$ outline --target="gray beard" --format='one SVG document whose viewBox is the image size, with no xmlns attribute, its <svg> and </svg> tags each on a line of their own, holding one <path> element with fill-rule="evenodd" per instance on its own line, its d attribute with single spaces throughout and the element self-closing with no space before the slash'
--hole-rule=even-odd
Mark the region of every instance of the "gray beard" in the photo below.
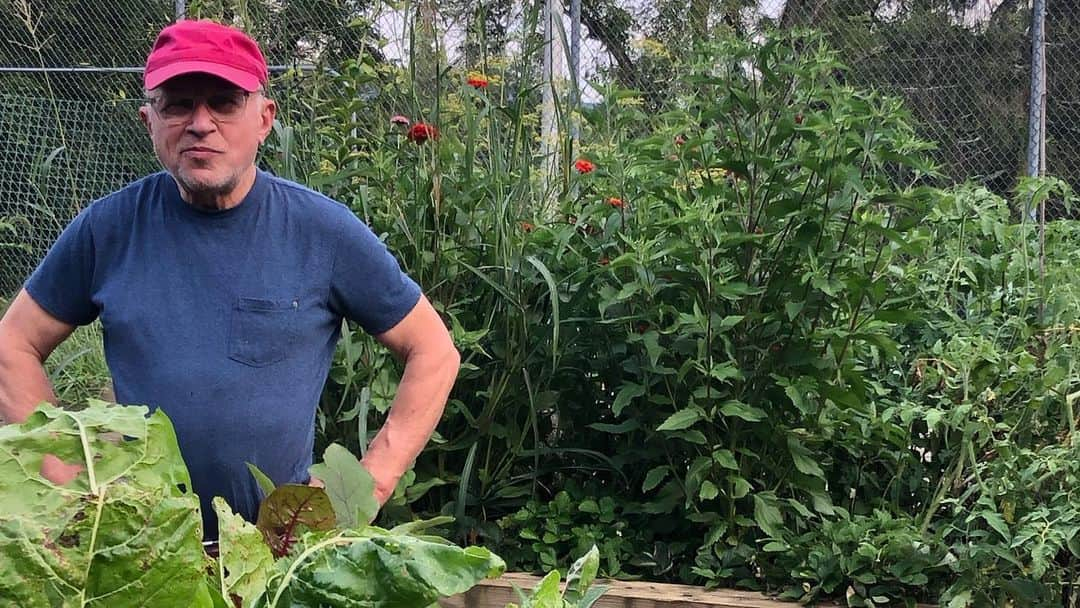
<svg viewBox="0 0 1080 608">
<path fill-rule="evenodd" d="M 178 171 L 175 177 L 177 181 L 190 197 L 190 204 L 200 208 L 212 210 L 219 209 L 218 202 L 219 198 L 232 192 L 237 186 L 239 179 L 237 175 L 230 175 L 224 181 L 216 183 L 209 183 L 197 180 L 192 180 L 185 176 L 183 171 Z"/>
</svg>

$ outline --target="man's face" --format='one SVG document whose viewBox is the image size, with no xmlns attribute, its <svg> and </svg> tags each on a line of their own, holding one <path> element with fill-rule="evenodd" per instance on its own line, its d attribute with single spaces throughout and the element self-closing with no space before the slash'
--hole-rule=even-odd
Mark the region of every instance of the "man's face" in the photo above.
<svg viewBox="0 0 1080 608">
<path fill-rule="evenodd" d="M 175 178 L 190 201 L 201 206 L 226 207 L 240 202 L 229 197 L 237 186 L 253 175 L 257 150 L 270 131 L 276 111 L 274 102 L 265 98 L 260 92 L 249 93 L 222 79 L 206 74 L 179 75 L 148 93 L 151 102 L 140 109 L 140 116 L 148 130 L 156 153 L 163 165 Z"/>
</svg>

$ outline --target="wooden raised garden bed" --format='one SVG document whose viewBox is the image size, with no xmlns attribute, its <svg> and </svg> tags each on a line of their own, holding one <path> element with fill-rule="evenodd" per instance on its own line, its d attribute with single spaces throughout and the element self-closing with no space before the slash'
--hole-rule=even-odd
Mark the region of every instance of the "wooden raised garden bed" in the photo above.
<svg viewBox="0 0 1080 608">
<path fill-rule="evenodd" d="M 721 590 L 707 591 L 700 587 L 682 585 L 641 582 L 599 581 L 596 584 L 609 586 L 609 590 L 594 606 L 598 608 L 798 608 L 799 604 L 777 600 L 756 592 Z M 497 579 L 482 582 L 465 594 L 441 601 L 441 608 L 504 608 L 508 602 L 520 603 L 513 586 L 526 590 L 533 588 L 540 579 L 535 576 L 517 573 L 508 573 Z M 834 604 L 818 604 L 818 606 L 837 606 Z"/>
</svg>

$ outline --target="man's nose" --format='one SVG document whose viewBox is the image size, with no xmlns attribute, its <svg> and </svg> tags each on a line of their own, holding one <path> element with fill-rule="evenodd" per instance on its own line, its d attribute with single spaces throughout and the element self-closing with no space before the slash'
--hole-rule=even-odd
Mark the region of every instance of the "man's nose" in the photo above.
<svg viewBox="0 0 1080 608">
<path fill-rule="evenodd" d="M 216 124 L 205 102 L 201 100 L 197 100 L 192 110 L 192 113 L 187 128 L 191 132 L 199 134 L 203 134 L 211 132 L 216 129 Z"/>
</svg>

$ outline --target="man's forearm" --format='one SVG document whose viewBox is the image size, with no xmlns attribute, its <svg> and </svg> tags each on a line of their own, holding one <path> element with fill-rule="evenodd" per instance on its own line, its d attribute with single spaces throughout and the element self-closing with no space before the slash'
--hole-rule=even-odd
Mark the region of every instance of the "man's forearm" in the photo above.
<svg viewBox="0 0 1080 608">
<path fill-rule="evenodd" d="M 373 440 L 363 460 L 364 467 L 375 477 L 377 497 L 382 504 L 392 494 L 401 475 L 409 469 L 428 441 L 441 418 L 450 391 L 458 373 L 460 356 L 452 347 L 438 352 L 417 355 L 407 361 L 404 372 L 386 422 Z"/>
<path fill-rule="evenodd" d="M 40 359 L 31 353 L 14 349 L 8 350 L 0 349 L 0 424 L 21 423 L 34 411 L 39 404 L 45 401 L 55 403 L 56 397 Z"/>
</svg>

